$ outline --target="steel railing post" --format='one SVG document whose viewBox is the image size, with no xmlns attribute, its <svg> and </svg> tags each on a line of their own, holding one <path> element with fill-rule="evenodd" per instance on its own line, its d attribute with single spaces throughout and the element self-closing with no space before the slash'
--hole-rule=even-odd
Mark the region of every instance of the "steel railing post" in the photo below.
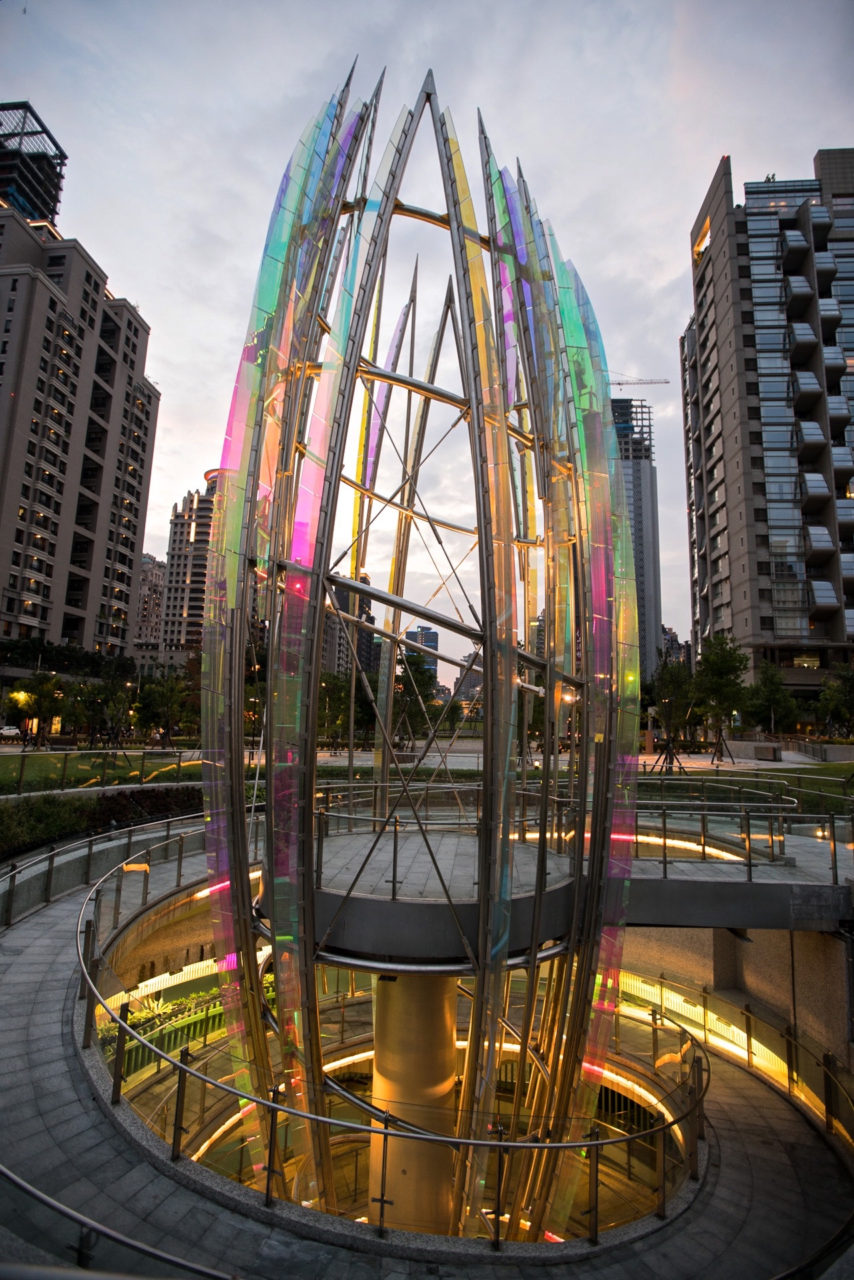
<svg viewBox="0 0 854 1280">
<path fill-rule="evenodd" d="M 696 1098 L 697 1102 L 697 1136 L 700 1141 L 705 1141 L 705 1117 L 703 1093 L 703 1063 L 701 1058 L 697 1057 L 694 1064 Z"/>
<path fill-rule="evenodd" d="M 838 1110 L 836 1094 L 836 1082 L 835 1059 L 832 1053 L 826 1051 L 823 1055 L 822 1064 L 824 1092 L 825 1124 L 826 1132 L 831 1136 L 834 1132 L 834 1121 Z"/>
<path fill-rule="evenodd" d="M 178 839 L 178 850 L 176 876 L 176 887 L 180 887 L 182 880 L 184 849 L 184 833 L 180 832 Z"/>
<path fill-rule="evenodd" d="M 146 906 L 148 901 L 151 867 L 151 848 L 145 850 L 145 857 L 146 865 L 143 874 L 142 901 L 141 902 L 142 907 Z"/>
<path fill-rule="evenodd" d="M 89 971 L 89 984 L 87 989 L 86 1006 L 84 1017 L 84 1025 L 81 1046 L 84 1050 L 90 1048 L 94 1026 L 94 1022 L 97 980 L 100 966 L 100 957 L 96 954 L 92 956 Z"/>
<path fill-rule="evenodd" d="M 84 939 L 82 951 L 82 966 L 78 996 L 78 1000 L 84 1000 L 88 986 L 86 978 L 91 961 L 94 938 L 94 921 L 90 918 L 85 922 Z"/>
<path fill-rule="evenodd" d="M 15 890 L 18 871 L 18 867 L 15 862 L 10 865 L 10 873 L 7 882 L 7 894 L 5 906 L 5 914 L 4 921 L 6 928 L 10 927 L 13 922 L 13 909 Z"/>
<path fill-rule="evenodd" d="M 174 1163 L 181 1157 L 181 1151 L 182 1135 L 185 1131 L 183 1127 L 183 1118 L 188 1074 L 184 1068 L 188 1065 L 189 1057 L 189 1048 L 186 1044 L 180 1051 L 180 1063 L 176 1094 L 171 1154 L 171 1159 Z"/>
<path fill-rule="evenodd" d="M 593 1126 L 590 1135 L 590 1145 L 588 1149 L 589 1164 L 588 1179 L 588 1210 L 589 1218 L 588 1239 L 592 1245 L 598 1244 L 598 1218 L 599 1202 L 598 1198 L 599 1138 L 599 1126 Z"/>
<path fill-rule="evenodd" d="M 747 876 L 749 882 L 753 880 L 752 846 L 750 816 L 748 810 L 742 809 L 743 828 L 747 866 Z"/>
<path fill-rule="evenodd" d="M 115 884 L 112 925 L 113 930 L 117 929 L 119 924 L 124 872 L 123 866 L 119 866 L 116 873 Z"/>
<path fill-rule="evenodd" d="M 667 845 L 667 810 L 662 806 L 661 813 L 662 849 L 662 872 L 664 880 L 668 878 Z"/>
<path fill-rule="evenodd" d="M 51 901 L 52 887 L 54 872 L 55 854 L 52 850 L 49 855 L 45 883 L 44 903 L 48 905 Z"/>
<path fill-rule="evenodd" d="M 832 883 L 835 887 L 839 883 L 838 872 L 836 831 L 835 820 L 835 815 L 831 813 L 829 821 L 830 844 L 831 858 Z"/>
<path fill-rule="evenodd" d="M 394 1203 L 386 1199 L 387 1173 L 387 1164 L 390 1112 L 386 1111 L 384 1118 L 380 1193 L 379 1197 L 373 1197 L 371 1202 L 379 1204 L 379 1217 L 377 1233 L 380 1238 L 384 1238 L 385 1230 L 385 1205 Z"/>
<path fill-rule="evenodd" d="M 666 1215 L 666 1178 L 665 1155 L 665 1118 L 662 1112 L 656 1112 L 658 1128 L 655 1134 L 657 1192 L 656 1217 L 663 1219 Z"/>
<path fill-rule="evenodd" d="M 391 890 L 392 900 L 396 902 L 397 896 L 398 866 L 399 840 L 399 818 L 396 814 L 394 818 L 393 841 L 393 858 Z"/>
<path fill-rule="evenodd" d="M 113 1106 L 118 1105 L 121 1099 L 127 1031 L 126 1025 L 129 1018 L 129 1002 L 123 1002 L 120 1009 L 118 1029 L 113 1067 L 112 1089 L 111 1102 Z"/>
<path fill-rule="evenodd" d="M 271 1113 L 270 1118 L 266 1174 L 265 1203 L 268 1208 L 273 1204 L 273 1181 L 276 1171 L 277 1143 L 277 1133 L 278 1111 L 274 1104 L 270 1109 Z M 280 1086 L 276 1085 L 271 1091 L 271 1099 L 273 1104 L 277 1103 L 280 1092 Z"/>
<path fill-rule="evenodd" d="M 497 1128 L 498 1139 L 497 1154 L 496 1185 L 494 1220 L 494 1228 L 492 1246 L 496 1251 L 500 1249 L 501 1243 L 500 1231 L 501 1227 L 501 1203 L 503 1172 L 503 1128 L 499 1121 Z"/>
</svg>

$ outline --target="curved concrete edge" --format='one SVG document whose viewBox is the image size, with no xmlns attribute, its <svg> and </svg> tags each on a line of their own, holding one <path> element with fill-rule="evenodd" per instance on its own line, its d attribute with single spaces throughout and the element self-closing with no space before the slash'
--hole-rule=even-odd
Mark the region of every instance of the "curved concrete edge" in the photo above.
<svg viewBox="0 0 854 1280">
<path fill-rule="evenodd" d="M 427 1263 L 452 1264 L 458 1268 L 484 1264 L 546 1266 L 606 1255 L 613 1246 L 628 1244 L 670 1228 L 678 1217 L 690 1207 L 711 1174 L 715 1177 L 720 1163 L 717 1138 L 708 1126 L 706 1143 L 700 1144 L 698 1181 L 687 1181 L 668 1203 L 665 1219 L 650 1217 L 602 1232 L 597 1246 L 584 1239 L 558 1244 L 503 1242 L 497 1251 L 488 1240 L 420 1235 L 388 1229 L 381 1239 L 372 1227 L 277 1200 L 268 1208 L 261 1193 L 237 1184 L 185 1158 L 173 1163 L 170 1149 L 144 1123 L 125 1099 L 115 1106 L 111 1103 L 112 1077 L 97 1045 L 81 1048 L 86 1004 L 76 998 L 80 979 L 74 976 L 69 983 L 64 1012 L 64 1033 L 71 1038 L 76 1058 L 92 1089 L 92 1096 L 106 1117 L 150 1165 L 168 1179 L 229 1210 L 301 1238 L 363 1254 Z"/>
</svg>

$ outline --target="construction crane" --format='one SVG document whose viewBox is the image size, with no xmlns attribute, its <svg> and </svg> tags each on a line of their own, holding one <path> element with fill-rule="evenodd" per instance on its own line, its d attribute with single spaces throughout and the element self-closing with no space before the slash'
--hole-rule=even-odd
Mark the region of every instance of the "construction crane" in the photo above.
<svg viewBox="0 0 854 1280">
<path fill-rule="evenodd" d="M 609 379 L 611 387 L 618 387 L 644 385 L 669 385 L 670 380 L 666 378 L 642 378 L 610 371 L 609 375 Z"/>
</svg>

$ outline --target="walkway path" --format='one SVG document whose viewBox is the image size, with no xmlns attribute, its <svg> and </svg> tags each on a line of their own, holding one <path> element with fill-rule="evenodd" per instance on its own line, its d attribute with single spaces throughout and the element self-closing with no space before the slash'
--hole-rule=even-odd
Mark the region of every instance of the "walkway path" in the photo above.
<svg viewBox="0 0 854 1280">
<path fill-rule="evenodd" d="M 375 1236 L 362 1234 L 361 1251 L 297 1237 L 281 1223 L 287 1211 L 279 1208 L 270 1222 L 256 1220 L 202 1195 L 131 1143 L 101 1108 L 71 1042 L 76 999 L 74 932 L 83 893 L 76 891 L 0 934 L 0 1070 L 4 1084 L 0 1099 L 0 1158 L 10 1169 L 61 1202 L 136 1239 L 246 1280 L 334 1280 L 400 1280 L 428 1275 L 471 1280 L 589 1277 L 601 1280 L 765 1280 L 805 1257 L 844 1221 L 854 1205 L 854 1182 L 809 1122 L 784 1099 L 732 1064 L 713 1058 L 707 1174 L 696 1198 L 680 1215 L 641 1239 L 595 1249 L 582 1245 L 571 1263 L 532 1265 L 510 1247 L 497 1256 L 482 1244 L 448 1241 L 437 1261 L 380 1254 Z M 36 1206 L 29 1205 L 0 1180 L 0 1258 L 39 1258 L 68 1265 L 77 1232 Z M 91 1262 L 94 1268 L 154 1275 L 153 1265 L 102 1239 Z M 854 1259 L 837 1264 L 834 1277 L 854 1276 Z M 247 1192 L 222 1184 L 234 1204 Z"/>
</svg>

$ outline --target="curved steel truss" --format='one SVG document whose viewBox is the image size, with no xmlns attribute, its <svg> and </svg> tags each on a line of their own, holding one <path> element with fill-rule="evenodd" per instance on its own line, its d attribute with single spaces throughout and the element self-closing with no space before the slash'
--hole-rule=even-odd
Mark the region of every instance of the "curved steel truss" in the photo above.
<svg viewBox="0 0 854 1280">
<path fill-rule="evenodd" d="M 402 110 L 373 180 L 369 177 L 380 94 L 349 107 L 349 81 L 308 126 L 286 170 L 273 210 L 223 448 L 209 566 L 203 697 L 211 903 L 237 1079 L 258 1094 L 283 1086 L 288 1104 L 309 1114 L 327 1112 L 318 987 L 323 963 L 449 982 L 464 982 L 464 1055 L 445 1132 L 483 1139 L 496 1113 L 496 1081 L 507 1046 L 537 1069 L 518 1073 L 503 1132 L 541 1134 L 544 1150 L 517 1167 L 510 1233 L 537 1239 L 570 1211 L 575 1174 L 549 1153 L 549 1142 L 579 1135 L 595 1101 L 613 1001 L 632 814 L 637 685 L 636 628 L 631 549 L 611 428 L 608 380 L 600 335 L 581 281 L 537 211 L 522 174 L 499 168 L 482 126 L 479 139 L 486 222 L 480 228 L 455 132 L 429 74 L 413 108 Z M 252 848 L 244 808 L 244 719 L 247 649 L 253 642 L 266 648 L 266 815 L 263 848 Z M 352 690 L 341 731 L 349 774 L 336 815 L 317 801 L 316 761 L 331 646 Z M 303 1203 L 335 1210 L 333 1161 L 326 1128 L 291 1119 L 288 1140 Z M 451 1146 L 447 1231 L 475 1231 L 483 1206 L 483 1167 Z M 427 701 L 418 677 L 434 660 L 457 690 L 480 686 L 453 732 L 447 705 Z M 472 720 L 478 721 L 479 777 L 462 784 L 453 754 Z M 372 765 L 359 764 L 354 727 L 366 708 L 373 735 Z M 261 953 L 275 976 L 275 999 L 265 1000 Z M 422 206 L 425 184 L 442 193 L 437 210 Z M 249 869 L 262 861 L 261 890 Z"/>
</svg>

